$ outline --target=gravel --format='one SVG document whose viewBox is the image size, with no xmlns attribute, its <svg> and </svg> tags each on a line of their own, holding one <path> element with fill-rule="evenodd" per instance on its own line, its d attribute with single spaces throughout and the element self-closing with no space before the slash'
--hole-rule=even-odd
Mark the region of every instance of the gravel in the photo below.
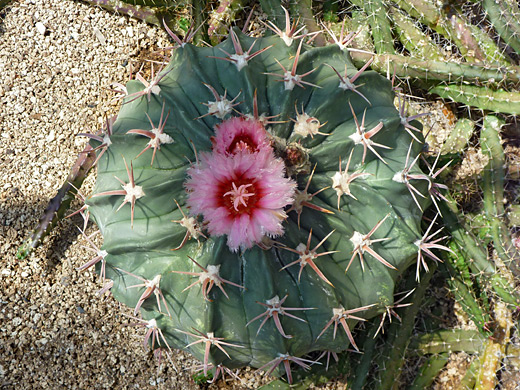
<svg viewBox="0 0 520 390">
<path fill-rule="evenodd" d="M 110 89 L 113 82 L 124 83 L 141 65 L 146 55 L 159 48 L 170 45 L 165 32 L 120 15 L 115 15 L 78 2 L 67 0 L 23 0 L 13 2 L 4 12 L 0 24 L 0 188 L 0 245 L 2 256 L 0 263 L 0 389 L 200 389 L 192 378 L 192 368 L 198 362 L 182 352 L 174 352 L 171 363 L 165 360 L 159 367 L 148 346 L 142 346 L 145 329 L 129 326 L 131 310 L 122 306 L 110 296 L 100 297 L 95 293 L 103 286 L 101 280 L 90 270 L 80 272 L 76 270 L 92 256 L 83 246 L 87 244 L 76 227 L 83 224 L 80 216 L 62 220 L 40 247 L 24 260 L 16 259 L 16 250 L 35 226 L 48 201 L 62 184 L 85 143 L 85 137 L 75 137 L 78 133 L 95 131 L 104 122 L 104 114 L 115 114 L 119 103 Z M 268 380 L 248 369 L 239 371 L 242 382 L 230 378 L 205 388 L 257 388 Z M 93 173 L 85 182 L 81 192 L 88 194 L 94 185 Z M 320 388 L 345 388 L 345 382 L 334 382 Z M 86 234 L 94 233 L 94 228 L 90 225 Z M 72 208 L 80 208 L 77 200 Z"/>
</svg>

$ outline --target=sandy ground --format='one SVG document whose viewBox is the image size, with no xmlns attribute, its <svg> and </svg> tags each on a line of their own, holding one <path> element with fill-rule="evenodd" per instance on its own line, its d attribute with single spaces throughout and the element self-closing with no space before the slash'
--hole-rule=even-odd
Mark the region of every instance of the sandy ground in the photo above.
<svg viewBox="0 0 520 390">
<path fill-rule="evenodd" d="M 96 294 L 102 283 L 91 269 L 81 273 L 76 269 L 92 257 L 83 246 L 87 244 L 75 226 L 83 223 L 79 216 L 63 220 L 42 245 L 23 261 L 16 258 L 17 249 L 36 224 L 48 201 L 62 184 L 85 143 L 85 137 L 75 137 L 80 132 L 94 132 L 102 124 L 104 113 L 116 113 L 118 102 L 112 100 L 114 94 L 108 90 L 113 82 L 127 82 L 131 68 L 137 70 L 144 53 L 169 45 L 166 35 L 159 29 L 70 0 L 22 0 L 11 3 L 0 21 L 0 229 L 0 389 L 144 389 L 255 388 L 268 380 L 245 369 L 240 372 L 242 383 L 236 380 L 222 381 L 208 387 L 200 387 L 193 382 L 191 369 L 197 362 L 182 352 L 176 353 L 159 367 L 149 348 L 142 345 L 145 329 L 128 326 L 130 311 L 108 296 L 102 298 Z M 87 195 L 95 180 L 93 173 L 81 189 Z M 344 384 L 332 383 L 325 388 L 343 388 Z M 87 234 L 94 232 L 94 227 L 88 226 Z"/>
</svg>

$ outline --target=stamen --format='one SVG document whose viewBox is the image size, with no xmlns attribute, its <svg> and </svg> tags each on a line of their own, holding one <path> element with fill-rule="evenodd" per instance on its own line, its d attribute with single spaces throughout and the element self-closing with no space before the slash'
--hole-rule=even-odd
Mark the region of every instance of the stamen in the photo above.
<svg viewBox="0 0 520 390">
<path fill-rule="evenodd" d="M 227 192 L 222 196 L 230 196 L 235 210 L 238 211 L 238 207 L 240 203 L 245 207 L 247 207 L 247 198 L 255 195 L 254 193 L 250 193 L 245 190 L 253 184 L 247 184 L 241 185 L 237 188 L 234 182 L 232 184 L 233 190 Z"/>
</svg>

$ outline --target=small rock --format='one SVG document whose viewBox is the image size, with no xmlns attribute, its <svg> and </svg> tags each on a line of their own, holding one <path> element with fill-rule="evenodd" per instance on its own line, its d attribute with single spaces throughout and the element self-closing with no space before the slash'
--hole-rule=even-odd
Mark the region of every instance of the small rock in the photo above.
<svg viewBox="0 0 520 390">
<path fill-rule="evenodd" d="M 38 32 L 42 35 L 44 35 L 46 31 L 46 27 L 40 22 L 36 22 L 35 26 Z"/>
<path fill-rule="evenodd" d="M 16 104 L 14 107 L 17 112 L 19 113 L 23 113 L 25 110 L 25 106 L 21 104 Z"/>
<path fill-rule="evenodd" d="M 104 46 L 106 44 L 106 40 L 104 36 L 98 28 L 94 27 L 93 26 L 93 30 L 94 34 L 101 44 L 102 45 Z"/>
<path fill-rule="evenodd" d="M 55 134 L 54 130 L 51 130 L 49 134 L 48 135 L 47 134 L 46 141 L 51 142 L 55 140 Z"/>
</svg>

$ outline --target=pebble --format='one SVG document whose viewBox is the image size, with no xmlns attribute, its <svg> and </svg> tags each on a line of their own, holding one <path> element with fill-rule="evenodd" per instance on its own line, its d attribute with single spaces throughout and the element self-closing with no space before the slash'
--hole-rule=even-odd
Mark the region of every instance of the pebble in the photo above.
<svg viewBox="0 0 520 390">
<path fill-rule="evenodd" d="M 23 105 L 19 103 L 17 105 L 16 103 L 14 107 L 17 112 L 21 114 L 22 113 L 26 110 L 26 107 Z"/>
<path fill-rule="evenodd" d="M 46 31 L 46 28 L 44 24 L 40 22 L 36 22 L 35 24 L 36 30 L 37 30 L 39 34 L 44 35 Z"/>
<path fill-rule="evenodd" d="M 46 136 L 46 140 L 47 142 L 51 142 L 55 140 L 55 131 L 53 130 L 51 130 L 49 134 Z"/>
<path fill-rule="evenodd" d="M 93 27 L 93 30 L 94 34 L 101 44 L 101 45 L 105 45 L 106 44 L 106 40 L 104 36 L 101 32 L 97 27 Z"/>
</svg>

